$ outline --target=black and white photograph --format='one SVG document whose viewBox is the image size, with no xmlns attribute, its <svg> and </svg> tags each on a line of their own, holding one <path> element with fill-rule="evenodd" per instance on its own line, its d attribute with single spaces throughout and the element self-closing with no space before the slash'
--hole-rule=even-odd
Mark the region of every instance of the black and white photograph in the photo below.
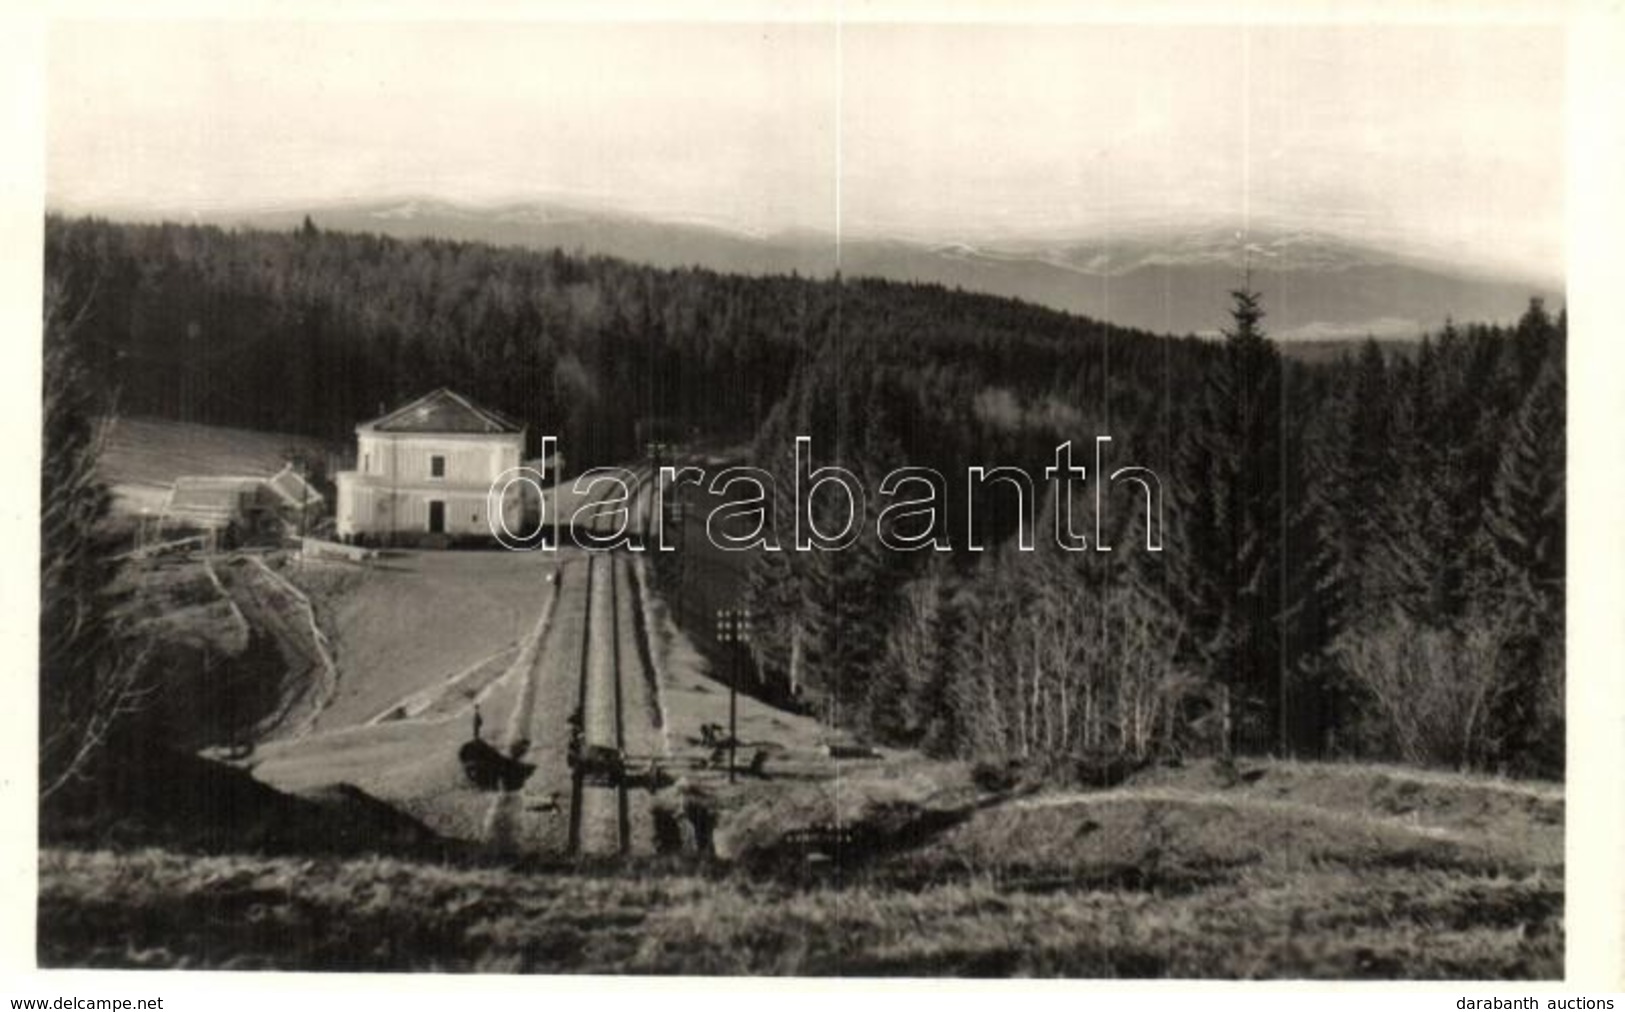
<svg viewBox="0 0 1625 1012">
<path fill-rule="evenodd" d="M 230 970 L 366 973 L 1309 981 L 1565 981 L 1577 892 L 1603 903 L 1570 865 L 1588 810 L 1568 805 L 1572 719 L 1618 688 L 1619 661 L 1571 646 L 1570 575 L 1615 560 L 1571 538 L 1570 388 L 1589 367 L 1569 352 L 1575 21 L 1454 6 L 1450 16 L 1297 16 L 1285 5 L 1141 19 L 1131 7 L 828 5 L 693 14 L 521 7 L 352 16 L 292 5 L 243 16 L 50 18 L 45 26 L 40 223 L 37 398 L 16 407 L 39 437 L 38 647 L 13 665 L 37 696 L 36 891 L 21 897 L 39 969 Z"/>
</svg>

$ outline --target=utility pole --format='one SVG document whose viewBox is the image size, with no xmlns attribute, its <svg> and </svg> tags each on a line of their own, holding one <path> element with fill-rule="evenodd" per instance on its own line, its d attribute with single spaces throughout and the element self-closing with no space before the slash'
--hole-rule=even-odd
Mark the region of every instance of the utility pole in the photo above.
<svg viewBox="0 0 1625 1012">
<path fill-rule="evenodd" d="M 682 500 L 680 486 L 674 486 L 675 500 L 666 505 L 661 523 L 661 536 L 665 536 L 668 525 L 675 525 L 676 534 L 675 557 L 670 560 L 668 586 L 674 588 L 680 592 L 684 585 L 686 574 L 686 522 L 687 512 L 686 503 Z"/>
<path fill-rule="evenodd" d="M 647 507 L 648 519 L 645 530 L 645 542 L 652 545 L 656 572 L 664 587 L 681 586 L 685 559 L 685 505 L 682 499 L 682 485 L 679 481 L 671 486 L 669 499 L 662 478 L 661 470 L 666 464 L 676 465 L 682 454 L 682 444 L 650 441 L 647 446 L 651 461 L 654 485 Z M 675 550 L 670 558 L 663 550 L 673 524 L 675 524 L 676 541 Z"/>
<path fill-rule="evenodd" d="M 729 736 L 728 740 L 729 760 L 729 783 L 736 782 L 737 720 L 737 690 L 740 673 L 740 657 L 743 645 L 751 641 L 751 614 L 748 608 L 718 610 L 716 614 L 716 634 L 719 642 L 730 644 Z"/>
</svg>

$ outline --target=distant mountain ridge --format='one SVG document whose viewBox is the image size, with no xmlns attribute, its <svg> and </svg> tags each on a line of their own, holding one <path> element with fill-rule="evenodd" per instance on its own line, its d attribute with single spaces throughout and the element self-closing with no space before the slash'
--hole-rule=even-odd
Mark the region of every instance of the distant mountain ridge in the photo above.
<svg viewBox="0 0 1625 1012">
<path fill-rule="evenodd" d="M 1224 321 L 1229 292 L 1247 279 L 1264 295 L 1270 333 L 1283 340 L 1410 339 L 1451 319 L 1510 323 L 1535 295 L 1560 306 L 1561 285 L 1451 261 L 1445 256 L 1390 251 L 1309 229 L 1274 227 L 1247 231 L 1206 223 L 1183 229 L 1166 225 L 1095 237 L 1004 239 L 982 242 L 933 242 L 904 238 L 844 237 L 838 252 L 833 236 L 807 231 L 754 235 L 703 222 L 658 220 L 612 211 L 541 202 L 475 206 L 424 197 L 187 216 L 197 222 L 275 229 L 297 227 L 307 214 L 323 229 L 380 233 L 400 238 L 430 237 L 606 255 L 667 268 L 698 266 L 726 273 L 870 276 L 943 285 L 1015 298 L 1153 332 L 1213 334 Z"/>
</svg>

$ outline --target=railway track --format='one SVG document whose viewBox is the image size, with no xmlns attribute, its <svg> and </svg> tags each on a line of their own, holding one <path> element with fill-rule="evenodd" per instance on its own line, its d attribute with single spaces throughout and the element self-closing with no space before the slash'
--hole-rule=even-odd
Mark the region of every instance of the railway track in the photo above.
<svg viewBox="0 0 1625 1012">
<path fill-rule="evenodd" d="M 555 569 L 551 617 L 536 643 L 507 715 L 506 729 L 494 743 L 506 756 L 535 768 L 519 789 L 504 791 L 492 798 L 484 820 L 482 837 L 496 852 L 611 856 L 654 852 L 654 833 L 645 773 L 664 749 L 652 661 L 630 554 L 626 550 L 586 551 L 560 545 Z M 644 474 L 629 505 L 628 530 L 640 534 L 648 511 L 649 485 Z M 595 518 L 588 527 L 605 534 L 617 527 L 613 514 Z M 580 753 L 610 762 L 571 762 L 577 747 Z"/>
<path fill-rule="evenodd" d="M 491 801 L 482 836 L 498 852 L 607 856 L 652 853 L 655 845 L 648 777 L 664 748 L 652 665 L 629 553 L 621 552 L 582 553 L 566 556 L 558 571 L 557 604 L 509 716 L 506 734 L 496 743 L 506 754 L 535 768 L 521 788 L 498 793 Z"/>
<path fill-rule="evenodd" d="M 573 779 L 570 853 L 591 855 L 655 853 L 653 810 L 660 764 L 666 750 L 655 676 L 631 554 L 619 551 L 591 557 L 589 585 L 590 633 L 584 643 L 579 672 L 578 710 L 582 716 L 582 752 L 614 757 L 612 776 L 599 767 L 596 775 Z"/>
<path fill-rule="evenodd" d="M 626 739 L 620 639 L 618 632 L 620 569 L 613 554 L 591 555 L 587 572 L 587 629 L 580 660 L 577 711 L 581 718 L 583 753 L 626 756 Z M 569 851 L 573 854 L 626 854 L 632 851 L 631 806 L 626 778 L 591 769 L 585 763 L 573 769 Z"/>
</svg>

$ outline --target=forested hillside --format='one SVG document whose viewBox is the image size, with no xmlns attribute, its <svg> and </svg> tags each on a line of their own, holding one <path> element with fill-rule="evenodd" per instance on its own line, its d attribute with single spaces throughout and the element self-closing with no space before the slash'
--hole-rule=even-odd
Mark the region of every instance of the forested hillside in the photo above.
<svg viewBox="0 0 1625 1012">
<path fill-rule="evenodd" d="M 1162 478 L 1166 548 L 1146 552 L 1143 497 L 1125 485 L 1106 496 L 1106 542 L 1075 553 L 1055 547 L 1053 494 L 1035 504 L 1036 551 L 1018 551 L 1011 494 L 990 485 L 973 500 L 984 552 L 966 550 L 967 502 L 948 497 L 956 552 L 891 553 L 865 538 L 846 551 L 760 554 L 752 565 L 756 660 L 764 678 L 796 685 L 838 722 L 934 752 L 1060 768 L 1084 756 L 1142 757 L 1183 750 L 1362 755 L 1552 775 L 1562 772 L 1564 319 L 1535 302 L 1516 327 L 1453 326 L 1396 356 L 1375 344 L 1325 366 L 1284 360 L 1267 335 L 1268 290 L 1212 307 L 1223 341 L 1156 337 L 1001 299 L 919 285 L 661 270 L 600 258 L 303 230 L 276 233 L 49 219 L 46 272 L 83 316 L 76 332 L 121 411 L 342 438 L 360 419 L 433 387 L 451 386 L 559 437 L 572 463 L 605 463 L 640 456 L 640 420 L 691 435 L 754 441 L 756 463 L 788 480 L 793 436 L 812 435 L 819 461 L 852 468 L 870 489 L 903 463 L 937 468 L 957 487 L 969 465 L 1020 467 L 1041 491 L 1058 443 L 1069 440 L 1094 479 L 1094 437 L 1111 435 L 1109 467 L 1139 464 Z"/>
<path fill-rule="evenodd" d="M 787 389 L 796 370 L 840 343 L 886 343 L 902 356 L 928 345 L 972 371 L 990 369 L 1028 388 L 1068 383 L 1107 339 L 1153 347 L 1150 338 L 1016 302 L 888 283 L 838 284 L 791 277 L 752 278 L 463 243 L 318 232 L 228 232 L 215 227 L 139 226 L 51 217 L 46 232 L 46 273 L 64 284 L 67 304 L 91 306 L 80 327 L 122 412 L 348 439 L 356 423 L 437 386 L 450 386 L 527 422 L 534 431 L 558 435 L 573 463 L 603 463 L 639 453 L 633 422 L 658 418 L 687 432 L 747 438 Z"/>
<path fill-rule="evenodd" d="M 1146 552 L 1139 490 L 1113 488 L 1105 499 L 1107 553 L 1056 548 L 1053 496 L 1044 502 L 1032 553 L 1005 538 L 995 551 L 902 556 L 859 545 L 846 552 L 761 555 L 753 584 L 762 661 L 785 680 L 824 690 L 825 703 L 883 737 L 946 754 L 1020 759 L 1042 767 L 1180 751 L 1362 756 L 1560 776 L 1563 752 L 1564 320 L 1536 301 L 1515 328 L 1449 327 L 1401 355 L 1373 344 L 1335 364 L 1314 367 L 1283 360 L 1263 331 L 1263 296 L 1239 292 L 1224 342 L 1204 348 L 1160 340 L 1099 342 L 1042 379 L 1000 362 L 857 342 L 801 371 L 757 442 L 787 482 L 790 433 L 810 432 L 873 486 L 900 462 L 936 465 L 955 481 L 967 463 L 1015 464 L 1030 471 L 1038 488 L 1057 441 L 1113 436 L 1108 470 L 1132 461 L 1162 475 L 1167 501 L 1167 549 Z M 1010 530 L 1010 492 L 985 492 L 1004 506 L 1002 532 Z"/>
</svg>

